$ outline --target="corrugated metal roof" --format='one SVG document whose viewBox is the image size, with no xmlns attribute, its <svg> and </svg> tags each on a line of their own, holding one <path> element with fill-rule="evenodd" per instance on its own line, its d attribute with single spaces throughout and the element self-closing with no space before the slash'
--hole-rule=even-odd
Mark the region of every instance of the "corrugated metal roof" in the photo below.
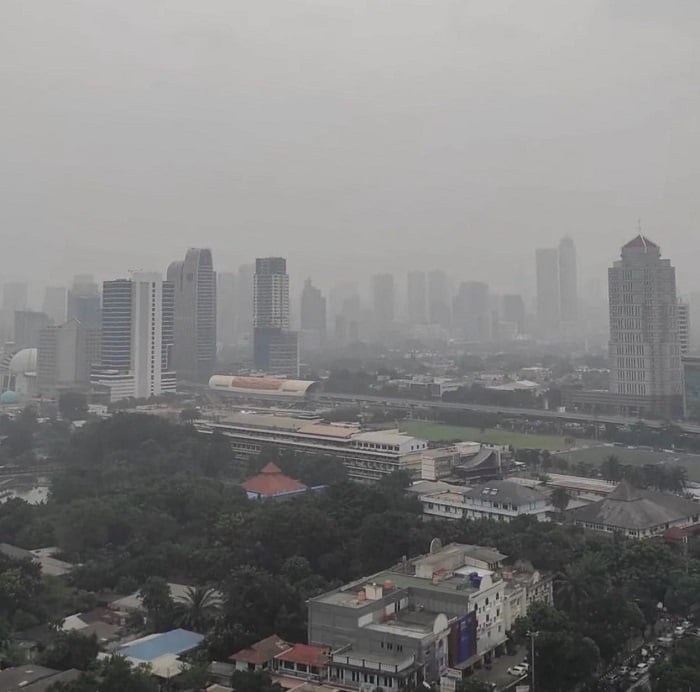
<svg viewBox="0 0 700 692">
<path fill-rule="evenodd" d="M 122 656 L 149 662 L 168 654 L 175 655 L 189 651 L 197 647 L 204 639 L 204 635 L 182 629 L 176 629 L 164 633 L 147 636 L 125 645 L 117 649 L 116 653 Z"/>
</svg>

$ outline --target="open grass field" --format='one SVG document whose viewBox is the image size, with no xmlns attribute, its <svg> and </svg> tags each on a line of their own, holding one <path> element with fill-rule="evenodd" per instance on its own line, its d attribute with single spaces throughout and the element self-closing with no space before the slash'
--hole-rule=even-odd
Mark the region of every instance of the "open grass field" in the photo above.
<svg viewBox="0 0 700 692">
<path fill-rule="evenodd" d="M 500 445 L 511 445 L 516 448 L 546 449 L 552 451 L 567 449 L 563 437 L 546 435 L 527 434 L 495 429 L 487 429 L 483 431 L 478 428 L 448 425 L 423 421 L 403 421 L 400 425 L 401 430 L 415 436 L 434 442 L 457 440 Z"/>
<path fill-rule="evenodd" d="M 638 449 L 629 449 L 625 447 L 619 447 L 608 444 L 601 444 L 585 448 L 578 449 L 561 454 L 564 458 L 573 462 L 584 462 L 598 465 L 607 457 L 614 454 L 622 464 L 639 465 L 665 463 L 682 465 L 686 468 L 689 480 L 700 482 L 700 455 L 675 452 L 668 452 Z"/>
</svg>

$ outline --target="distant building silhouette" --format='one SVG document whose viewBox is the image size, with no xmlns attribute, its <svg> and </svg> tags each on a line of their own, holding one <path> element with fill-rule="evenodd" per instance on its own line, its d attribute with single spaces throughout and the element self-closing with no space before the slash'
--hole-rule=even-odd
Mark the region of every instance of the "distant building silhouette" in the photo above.
<svg viewBox="0 0 700 692">
<path fill-rule="evenodd" d="M 380 274 L 372 276 L 372 306 L 376 323 L 380 327 L 384 327 L 392 323 L 395 318 L 395 296 L 394 277 L 390 274 Z"/>
<path fill-rule="evenodd" d="M 410 324 L 417 325 L 427 324 L 427 319 L 428 306 L 427 299 L 427 284 L 425 272 L 419 271 L 413 271 L 408 273 L 407 278 L 407 315 Z"/>
<path fill-rule="evenodd" d="M 67 289 L 63 286 L 49 286 L 45 288 L 42 310 L 55 325 L 61 325 L 66 322 L 67 312 Z"/>
<path fill-rule="evenodd" d="M 445 272 L 441 270 L 434 270 L 428 273 L 427 288 L 428 316 L 428 320 L 430 324 L 442 326 L 445 330 L 449 328 L 451 320 L 450 295 L 448 278 Z"/>
<path fill-rule="evenodd" d="M 492 315 L 488 284 L 481 282 L 469 281 L 460 283 L 458 292 L 453 302 L 453 316 L 452 325 L 455 333 L 469 341 L 480 342 L 490 341 L 492 337 Z"/>
<path fill-rule="evenodd" d="M 254 277 L 253 294 L 254 359 L 256 369 L 272 374 L 297 377 L 299 372 L 299 360 L 298 333 L 290 331 L 289 277 L 286 271 L 286 259 L 279 257 L 257 258 Z"/>
<path fill-rule="evenodd" d="M 327 314 L 326 300 L 320 289 L 314 286 L 310 278 L 305 281 L 301 296 L 301 326 L 302 336 L 305 348 L 316 350 L 325 343 Z"/>
<path fill-rule="evenodd" d="M 87 389 L 90 382 L 90 363 L 88 357 L 88 331 L 76 320 L 71 320 L 61 325 L 51 325 L 41 331 L 37 359 L 38 392 L 42 396 L 55 397 L 63 390 L 74 389 Z"/>
<path fill-rule="evenodd" d="M 578 284 L 576 247 L 573 240 L 567 236 L 562 239 L 559 244 L 559 280 L 560 318 L 562 322 L 573 323 L 578 319 Z"/>
<path fill-rule="evenodd" d="M 552 337 L 558 333 L 560 325 L 560 288 L 559 265 L 559 254 L 557 248 L 541 248 L 536 250 L 536 289 L 537 324 L 539 335 L 543 337 Z"/>
<path fill-rule="evenodd" d="M 216 275 L 213 268 L 212 254 L 209 249 L 189 248 L 183 261 L 175 261 L 168 266 L 167 281 L 173 285 L 175 305 L 175 333 L 173 351 L 173 366 L 180 380 L 194 382 L 207 382 L 214 372 L 216 361 L 217 340 L 216 336 Z"/>
</svg>

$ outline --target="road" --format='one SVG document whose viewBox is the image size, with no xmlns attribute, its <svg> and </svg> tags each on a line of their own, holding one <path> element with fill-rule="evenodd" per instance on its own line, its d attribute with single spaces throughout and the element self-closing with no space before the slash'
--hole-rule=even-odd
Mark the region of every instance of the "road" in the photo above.
<svg viewBox="0 0 700 692">
<path fill-rule="evenodd" d="M 380 404 L 400 408 L 427 408 L 443 410 L 457 410 L 490 413 L 508 416 L 558 420 L 565 422 L 594 423 L 609 423 L 619 425 L 632 425 L 642 423 L 651 428 L 659 428 L 665 426 L 667 422 L 614 415 L 604 414 L 591 414 L 578 412 L 497 406 L 467 403 L 458 403 L 429 400 L 421 400 L 406 398 L 396 398 L 381 395 L 320 393 L 311 397 L 315 402 L 326 403 Z M 700 425 L 693 425 L 682 422 L 673 422 L 683 431 L 692 434 L 700 434 Z"/>
</svg>

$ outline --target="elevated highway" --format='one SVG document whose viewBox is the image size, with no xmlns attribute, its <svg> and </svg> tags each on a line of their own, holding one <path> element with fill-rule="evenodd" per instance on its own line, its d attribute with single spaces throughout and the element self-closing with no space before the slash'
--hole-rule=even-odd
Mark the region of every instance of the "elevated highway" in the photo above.
<svg viewBox="0 0 700 692">
<path fill-rule="evenodd" d="M 383 405 L 394 408 L 447 410 L 480 412 L 500 415 L 508 417 L 519 417 L 543 420 L 557 420 L 563 422 L 598 424 L 632 425 L 641 423 L 651 428 L 660 428 L 666 426 L 669 422 L 614 415 L 584 413 L 580 412 L 497 406 L 467 403 L 461 403 L 405 398 L 394 398 L 386 395 L 338 394 L 325 392 L 311 395 L 311 399 L 317 402 L 330 404 Z M 690 424 L 678 421 L 672 421 L 675 426 L 690 434 L 700 434 L 700 425 Z"/>
</svg>

